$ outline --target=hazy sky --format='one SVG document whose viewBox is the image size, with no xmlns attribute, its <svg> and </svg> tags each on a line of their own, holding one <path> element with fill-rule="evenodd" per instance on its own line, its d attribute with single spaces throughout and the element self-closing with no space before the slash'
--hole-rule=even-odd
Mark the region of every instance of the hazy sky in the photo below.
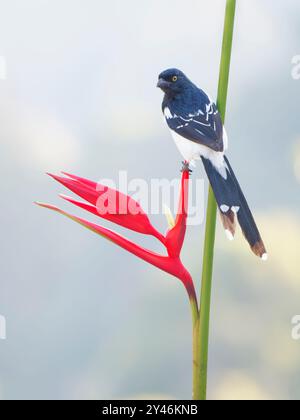
<svg viewBox="0 0 300 420">
<path fill-rule="evenodd" d="M 64 170 L 95 179 L 104 178 L 117 179 L 119 170 L 127 170 L 129 179 L 179 178 L 180 158 L 161 116 L 161 92 L 155 88 L 158 73 L 168 67 L 180 67 L 196 83 L 216 97 L 225 0 L 122 1 L 14 0 L 1 2 L 0 27 L 0 56 L 5 59 L 7 78 L 0 81 L 1 226 L 2 230 L 0 276 L 0 313 L 7 319 L 7 341 L 0 340 L 0 398 L 120 398 L 155 395 L 189 399 L 191 385 L 190 346 L 190 314 L 183 288 L 176 280 L 158 271 L 69 221 L 34 206 L 34 199 L 59 204 L 57 193 L 66 192 L 43 174 Z M 237 7 L 226 124 L 230 142 L 230 157 L 260 224 L 271 259 L 264 267 L 252 256 L 240 234 L 234 245 L 225 241 L 222 230 L 218 231 L 213 301 L 209 393 L 210 398 L 241 396 L 268 398 L 299 398 L 300 343 L 291 341 L 291 317 L 300 312 L 298 252 L 300 246 L 299 183 L 294 170 L 300 155 L 299 103 L 300 81 L 292 78 L 292 57 L 300 54 L 300 3 L 296 0 L 237 0 Z M 184 253 L 185 261 L 198 283 L 201 270 L 203 225 L 189 228 Z M 167 226 L 162 215 L 154 220 L 159 227 Z M 203 177 L 200 165 L 193 174 L 193 179 Z"/>
</svg>

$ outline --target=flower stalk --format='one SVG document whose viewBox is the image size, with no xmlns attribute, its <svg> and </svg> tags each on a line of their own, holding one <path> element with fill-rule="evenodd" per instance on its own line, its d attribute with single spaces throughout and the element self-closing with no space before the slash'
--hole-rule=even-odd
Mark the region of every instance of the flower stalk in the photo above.
<svg viewBox="0 0 300 420">
<path fill-rule="evenodd" d="M 193 399 L 198 400 L 206 400 L 207 394 L 207 377 L 208 355 L 210 317 L 211 296 L 214 252 L 217 206 L 212 189 L 209 186 L 206 220 L 206 225 L 204 246 L 202 272 L 200 307 L 199 315 L 193 325 Z M 217 104 L 223 123 L 225 119 L 225 115 L 229 75 L 232 45 L 236 0 L 226 0 L 225 18 L 224 25 L 222 49 L 219 78 Z"/>
</svg>

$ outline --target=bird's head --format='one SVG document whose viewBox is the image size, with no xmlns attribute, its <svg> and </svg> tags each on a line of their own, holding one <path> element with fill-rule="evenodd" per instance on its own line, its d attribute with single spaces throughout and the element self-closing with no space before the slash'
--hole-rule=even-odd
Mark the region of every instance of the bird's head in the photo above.
<svg viewBox="0 0 300 420">
<path fill-rule="evenodd" d="M 157 87 L 159 87 L 162 91 L 168 95 L 175 95 L 181 93 L 191 85 L 191 81 L 187 78 L 183 72 L 177 69 L 168 69 L 159 74 L 158 80 Z"/>
</svg>

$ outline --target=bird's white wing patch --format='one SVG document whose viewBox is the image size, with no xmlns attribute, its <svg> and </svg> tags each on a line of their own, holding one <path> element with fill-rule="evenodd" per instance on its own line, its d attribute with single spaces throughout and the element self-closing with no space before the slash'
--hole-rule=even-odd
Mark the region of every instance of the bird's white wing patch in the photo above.
<svg viewBox="0 0 300 420">
<path fill-rule="evenodd" d="M 224 126 L 223 127 L 223 142 L 224 150 L 225 152 L 228 148 L 228 138 L 227 133 Z"/>
<path fill-rule="evenodd" d="M 198 111 L 194 113 L 190 113 L 188 116 L 192 118 L 195 117 L 200 116 L 198 115 L 203 115 L 203 116 L 205 115 L 203 111 L 200 109 Z"/>
<path fill-rule="evenodd" d="M 174 118 L 174 117 L 171 112 L 169 108 L 167 107 L 165 107 L 164 111 L 164 115 L 166 119 L 170 119 Z"/>
</svg>

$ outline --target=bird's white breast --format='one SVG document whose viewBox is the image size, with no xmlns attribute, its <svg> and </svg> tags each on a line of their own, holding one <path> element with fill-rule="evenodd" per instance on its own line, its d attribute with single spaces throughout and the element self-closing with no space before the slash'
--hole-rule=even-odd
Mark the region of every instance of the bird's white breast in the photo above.
<svg viewBox="0 0 300 420">
<path fill-rule="evenodd" d="M 202 146 L 183 137 L 178 134 L 174 131 L 170 130 L 175 143 L 179 151 L 183 157 L 185 161 L 194 163 L 192 162 L 195 160 L 199 160 L 200 158 L 201 152 L 201 148 Z"/>
<path fill-rule="evenodd" d="M 194 160 L 199 160 L 201 156 L 211 161 L 213 165 L 217 168 L 221 175 L 225 178 L 227 177 L 225 164 L 224 159 L 224 152 L 217 152 L 213 150 L 208 147 L 189 140 L 181 136 L 173 130 L 170 130 L 175 143 L 177 147 L 184 159 L 186 161 L 195 166 Z"/>
</svg>

